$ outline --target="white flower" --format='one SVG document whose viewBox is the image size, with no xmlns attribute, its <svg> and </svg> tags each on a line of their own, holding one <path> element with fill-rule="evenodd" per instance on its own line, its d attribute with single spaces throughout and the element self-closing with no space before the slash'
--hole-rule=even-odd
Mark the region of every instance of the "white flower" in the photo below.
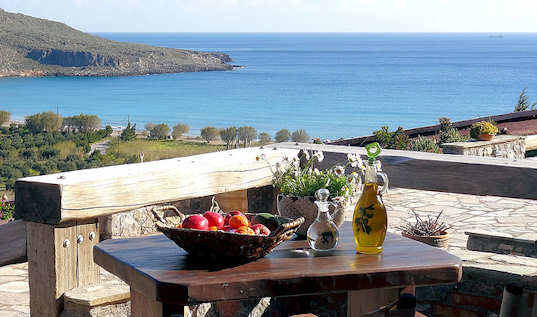
<svg viewBox="0 0 537 317">
<path fill-rule="evenodd" d="M 351 175 L 350 174 L 347 178 L 347 184 L 352 184 L 350 185 L 354 184 L 355 180 L 355 178 Z"/>
<path fill-rule="evenodd" d="M 264 154 L 261 154 L 257 156 L 256 157 L 256 161 L 265 160 L 265 161 L 267 160 L 266 155 L 267 154 L 262 153 Z"/>
<path fill-rule="evenodd" d="M 313 157 L 317 159 L 318 162 L 322 162 L 324 159 L 324 155 L 322 151 L 318 151 L 313 154 Z"/>
<path fill-rule="evenodd" d="M 345 174 L 345 170 L 344 167 L 340 166 L 336 166 L 334 169 L 334 172 L 336 176 L 343 176 Z"/>
<path fill-rule="evenodd" d="M 316 175 L 320 175 L 320 171 L 316 168 L 314 169 L 313 170 L 313 174 Z"/>
<path fill-rule="evenodd" d="M 381 162 L 378 160 L 375 162 L 377 171 L 382 171 L 382 169 Z"/>
<path fill-rule="evenodd" d="M 305 160 L 310 160 L 310 155 L 308 151 L 303 151 L 303 153 Z"/>
</svg>

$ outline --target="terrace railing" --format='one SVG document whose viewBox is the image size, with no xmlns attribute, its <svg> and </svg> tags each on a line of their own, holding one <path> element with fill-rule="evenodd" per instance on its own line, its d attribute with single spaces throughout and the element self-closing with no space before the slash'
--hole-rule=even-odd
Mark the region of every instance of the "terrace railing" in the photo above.
<svg viewBox="0 0 537 317">
<path fill-rule="evenodd" d="M 158 161 L 70 172 L 19 179 L 16 183 L 16 217 L 26 221 L 31 316 L 59 316 L 63 307 L 63 294 L 69 290 L 99 282 L 99 268 L 93 261 L 93 246 L 99 242 L 99 217 L 150 205 L 214 195 L 226 204 L 252 208 L 256 198 L 249 194 L 252 188 L 270 186 L 272 175 L 266 161 L 255 159 L 258 155 L 264 153 L 269 163 L 274 165 L 285 156 L 291 157 L 297 154 L 299 149 L 322 150 L 326 156 L 320 167 L 327 168 L 345 160 L 347 153 L 366 154 L 362 148 L 338 146 L 284 143 L 259 148 L 240 149 Z M 382 157 L 383 169 L 390 175 L 391 185 L 399 187 L 481 195 L 492 195 L 518 198 L 537 199 L 537 162 L 517 161 L 499 159 L 385 150 Z"/>
</svg>

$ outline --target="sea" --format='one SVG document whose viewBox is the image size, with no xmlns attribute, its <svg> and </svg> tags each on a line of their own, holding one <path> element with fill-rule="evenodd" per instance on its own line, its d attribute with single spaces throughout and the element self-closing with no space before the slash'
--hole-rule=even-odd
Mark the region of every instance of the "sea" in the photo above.
<svg viewBox="0 0 537 317">
<path fill-rule="evenodd" d="M 436 124 L 439 117 L 449 117 L 452 121 L 511 112 L 522 89 L 526 87 L 531 101 L 537 100 L 537 33 L 248 33 L 97 33 L 96 35 L 113 40 L 203 51 L 217 51 L 229 54 L 233 60 L 232 64 L 244 66 L 231 71 L 147 75 L 130 77 L 88 77 L 8 78 L 0 79 L 0 108 L 12 112 L 12 118 L 22 120 L 26 115 L 44 111 L 57 111 L 64 116 L 84 113 L 97 114 L 105 125 L 125 126 L 129 118 L 141 130 L 146 123 L 188 124 L 191 128 L 190 134 L 196 135 L 203 126 L 223 127 L 249 125 L 261 132 L 274 133 L 283 128 L 290 130 L 305 129 L 312 138 L 333 139 L 368 135 L 382 126 L 410 128 Z"/>
</svg>

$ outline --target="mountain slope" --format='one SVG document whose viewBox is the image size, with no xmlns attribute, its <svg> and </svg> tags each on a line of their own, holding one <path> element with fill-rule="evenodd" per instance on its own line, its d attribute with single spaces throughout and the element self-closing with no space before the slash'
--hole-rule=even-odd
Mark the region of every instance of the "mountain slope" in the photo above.
<svg viewBox="0 0 537 317">
<path fill-rule="evenodd" d="M 0 77 L 15 76 L 101 76 L 136 75 L 158 73 L 167 73 L 232 69 L 231 65 L 225 63 L 232 61 L 228 55 L 221 53 L 209 53 L 111 41 L 76 30 L 62 23 L 36 18 L 20 14 L 13 14 L 0 9 Z"/>
</svg>

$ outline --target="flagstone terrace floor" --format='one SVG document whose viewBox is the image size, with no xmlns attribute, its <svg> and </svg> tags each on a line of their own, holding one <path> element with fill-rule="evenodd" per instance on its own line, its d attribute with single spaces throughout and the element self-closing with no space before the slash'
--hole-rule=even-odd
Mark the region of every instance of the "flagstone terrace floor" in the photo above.
<svg viewBox="0 0 537 317">
<path fill-rule="evenodd" d="M 537 238 L 537 202 L 532 200 L 514 199 L 490 196 L 481 196 L 403 189 L 391 189 L 384 199 L 388 210 L 390 231 L 398 232 L 397 227 L 404 223 L 405 219 L 413 219 L 412 210 L 421 216 L 434 215 L 443 210 L 443 220 L 452 225 L 448 251 L 458 256 L 463 260 L 464 266 L 471 266 L 529 276 L 537 276 L 537 259 L 510 255 L 471 251 L 466 249 L 467 236 L 463 232 L 470 230 L 478 229 L 506 233 L 518 238 Z M 29 302 L 27 264 L 23 263 L 0 268 L 0 317 L 22 317 L 29 316 Z M 352 206 L 346 212 L 347 221 L 352 218 Z"/>
</svg>

